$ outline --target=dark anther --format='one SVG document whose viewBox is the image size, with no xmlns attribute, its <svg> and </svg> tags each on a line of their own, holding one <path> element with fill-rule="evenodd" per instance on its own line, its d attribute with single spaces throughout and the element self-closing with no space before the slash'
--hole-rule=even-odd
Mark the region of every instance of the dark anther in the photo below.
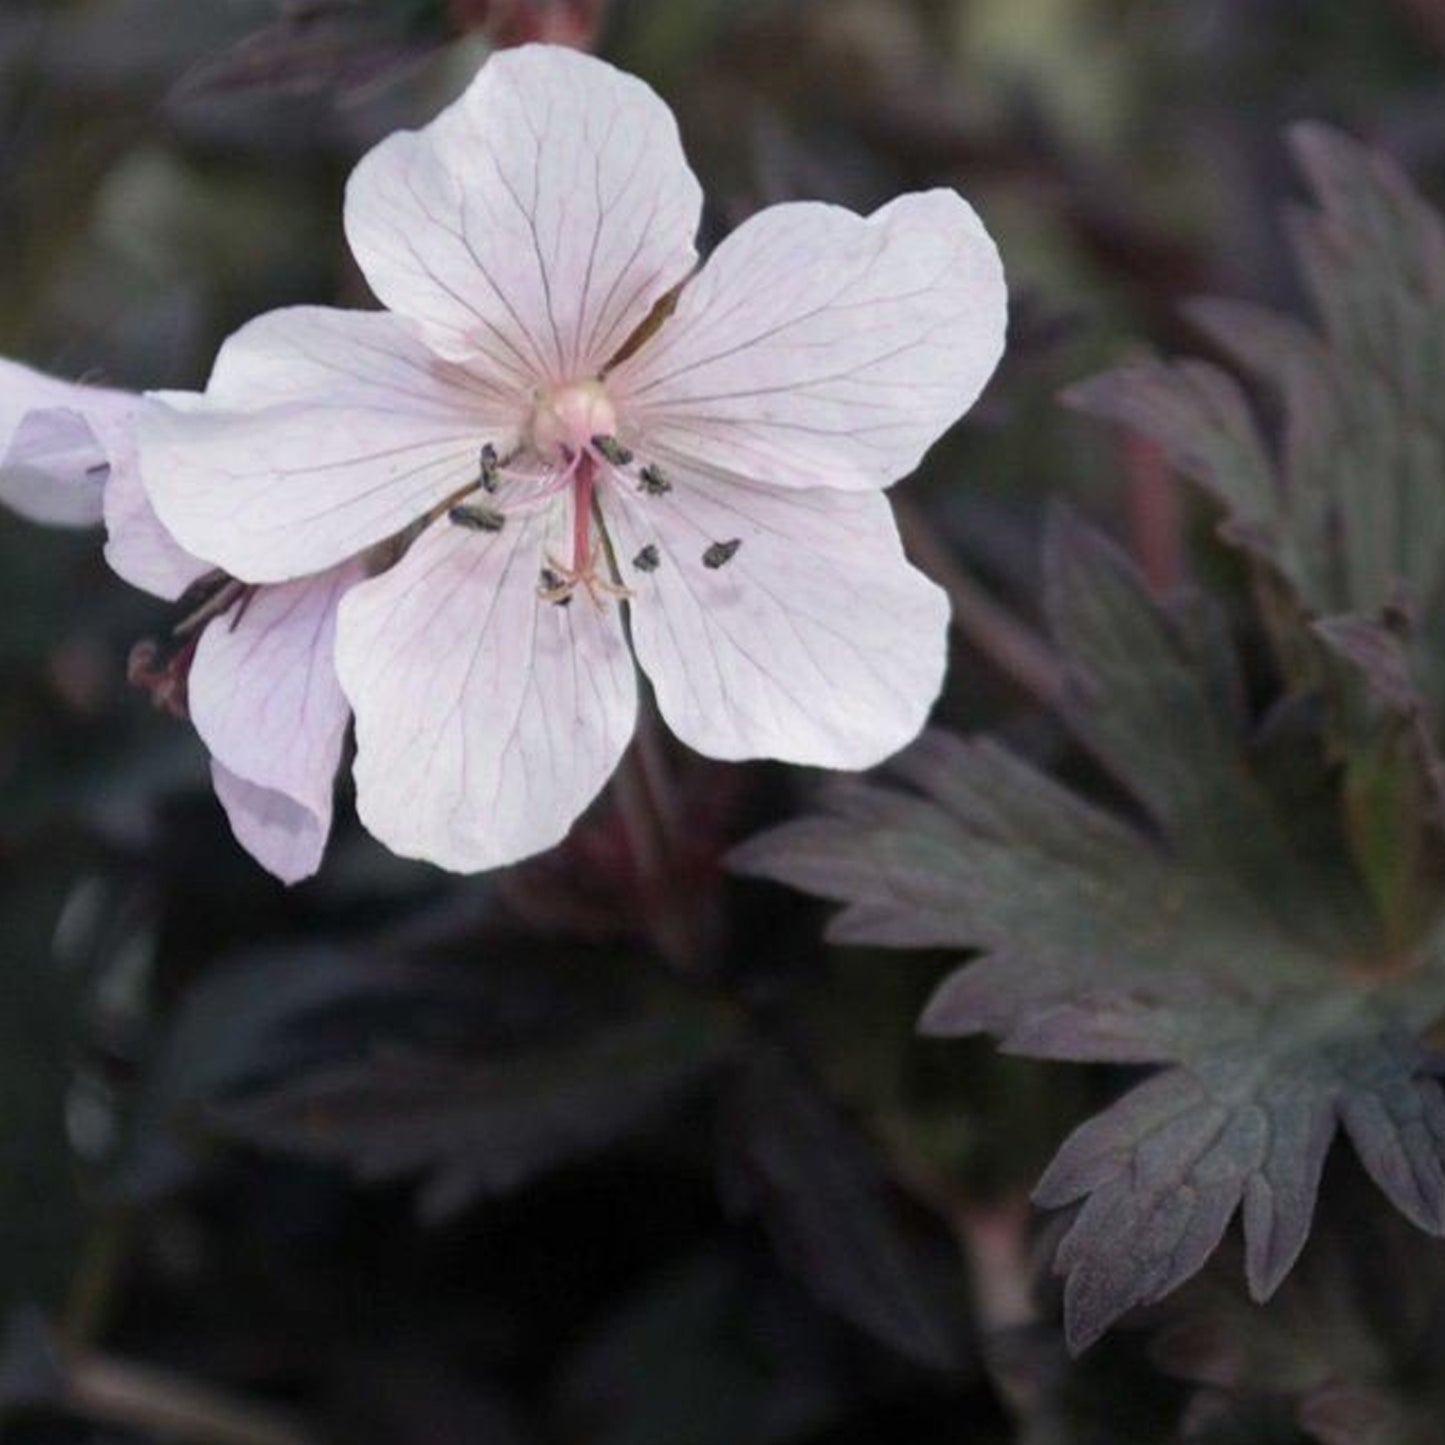
<svg viewBox="0 0 1445 1445">
<path fill-rule="evenodd" d="M 471 530 L 493 533 L 501 531 L 505 524 L 505 518 L 502 513 L 480 503 L 465 503 L 451 507 L 448 512 L 448 520 L 456 525 Z"/>
<path fill-rule="evenodd" d="M 639 490 L 650 496 L 660 496 L 672 491 L 672 484 L 656 465 L 648 464 L 642 468 L 639 477 Z"/>
<path fill-rule="evenodd" d="M 545 598 L 550 594 L 562 593 L 566 581 L 552 567 L 542 567 L 539 578 L 541 595 Z M 562 595 L 551 598 L 558 607 L 570 605 L 572 597 L 570 591 Z"/>
<path fill-rule="evenodd" d="M 741 539 L 735 539 L 713 543 L 704 553 L 702 559 L 705 567 L 715 570 L 723 567 L 732 560 L 742 545 Z"/>
<path fill-rule="evenodd" d="M 647 573 L 655 572 L 660 564 L 660 554 L 656 545 L 648 544 L 641 549 L 633 560 L 632 564 L 635 569 Z"/>
<path fill-rule="evenodd" d="M 495 446 L 489 443 L 482 447 L 480 458 L 480 484 L 488 493 L 494 493 L 499 483 L 500 460 Z"/>
<path fill-rule="evenodd" d="M 600 435 L 592 437 L 592 445 L 605 460 L 613 466 L 624 467 L 631 465 L 634 459 L 634 454 L 620 443 L 616 437 L 607 435 Z"/>
</svg>

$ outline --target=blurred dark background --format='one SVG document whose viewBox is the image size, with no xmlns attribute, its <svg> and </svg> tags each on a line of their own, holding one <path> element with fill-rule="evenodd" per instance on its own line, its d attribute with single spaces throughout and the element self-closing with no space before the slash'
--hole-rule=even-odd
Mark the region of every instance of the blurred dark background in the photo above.
<svg viewBox="0 0 1445 1445">
<path fill-rule="evenodd" d="M 1064 1365 L 1024 1200 L 1048 1153 L 1110 1080 L 911 1035 L 943 959 L 829 948 L 817 906 L 724 873 L 727 846 L 798 808 L 819 780 L 788 769 L 708 765 L 655 736 L 653 765 L 669 772 L 688 837 L 659 878 L 639 867 L 607 797 L 555 856 L 468 881 L 391 858 L 346 818 L 319 879 L 287 892 L 231 843 L 193 734 L 125 685 L 127 653 L 175 618 L 106 573 L 96 535 L 43 532 L 0 517 L 0 1220 L 0 1428 L 6 1441 L 668 1445 L 881 1442 L 1159 1442 L 1176 1439 L 1184 1390 L 1127 1333 L 1074 1371 Z M 1396 155 L 1429 192 L 1445 174 L 1445 6 L 1423 0 L 678 0 L 0 0 L 0 351 L 62 375 L 140 388 L 200 386 L 220 340 L 256 312 L 296 302 L 369 305 L 340 233 L 341 186 L 361 152 L 396 126 L 421 124 L 463 87 L 491 45 L 541 35 L 585 43 L 651 81 L 673 106 L 710 200 L 707 243 L 765 203 L 812 196 L 867 209 L 908 188 L 959 186 L 1000 240 L 1013 292 L 1012 351 L 978 410 L 896 494 L 915 555 L 966 603 L 940 722 L 1001 732 L 1043 757 L 1059 742 L 1027 650 L 1036 615 L 1036 541 L 1047 501 L 1066 496 L 1122 538 L 1160 588 L 1202 564 L 1189 542 L 1208 528 L 1147 449 L 1121 447 L 1056 406 L 1059 388 L 1140 344 L 1185 344 L 1177 303 L 1202 291 L 1298 303 L 1278 214 L 1297 188 L 1280 135 L 1292 118 L 1326 118 Z M 692 933 L 684 958 L 667 943 L 679 909 Z"/>
</svg>

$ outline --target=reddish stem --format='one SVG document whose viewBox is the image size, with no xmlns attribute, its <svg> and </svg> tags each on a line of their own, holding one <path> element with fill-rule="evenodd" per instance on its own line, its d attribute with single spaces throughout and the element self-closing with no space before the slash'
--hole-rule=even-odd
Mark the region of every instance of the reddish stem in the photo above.
<svg viewBox="0 0 1445 1445">
<path fill-rule="evenodd" d="M 1167 595 L 1182 583 L 1185 570 L 1182 505 L 1178 483 L 1161 448 L 1154 443 L 1129 434 L 1124 441 L 1124 463 L 1128 479 L 1127 506 L 1133 549 L 1150 588 L 1157 595 Z"/>
</svg>

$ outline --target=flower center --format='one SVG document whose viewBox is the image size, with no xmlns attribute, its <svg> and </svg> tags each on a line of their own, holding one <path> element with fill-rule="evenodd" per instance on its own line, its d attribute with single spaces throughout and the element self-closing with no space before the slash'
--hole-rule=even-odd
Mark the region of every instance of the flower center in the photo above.
<svg viewBox="0 0 1445 1445">
<path fill-rule="evenodd" d="M 615 435 L 617 420 L 616 412 L 600 381 L 585 381 L 567 385 L 541 395 L 535 404 L 530 427 L 532 446 L 540 456 L 550 459 L 561 453 L 569 459 L 586 449 L 595 437 Z"/>
</svg>

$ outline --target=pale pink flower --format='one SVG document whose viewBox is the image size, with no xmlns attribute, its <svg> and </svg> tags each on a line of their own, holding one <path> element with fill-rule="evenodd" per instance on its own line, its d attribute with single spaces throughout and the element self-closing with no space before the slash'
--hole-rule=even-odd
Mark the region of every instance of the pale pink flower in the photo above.
<svg viewBox="0 0 1445 1445">
<path fill-rule="evenodd" d="M 353 587 L 339 608 L 337 671 L 356 716 L 358 808 L 367 827 L 395 851 L 463 871 L 499 866 L 556 844 L 609 777 L 634 730 L 639 663 L 672 730 L 702 754 L 856 769 L 876 764 L 918 733 L 942 685 L 947 601 L 905 558 L 883 489 L 910 470 L 983 388 L 1004 345 L 1005 289 L 997 253 L 973 210 L 951 190 L 903 197 L 868 218 L 813 202 L 776 206 L 742 225 L 694 276 L 701 197 L 670 113 L 646 85 L 586 55 L 531 46 L 493 56 L 465 96 L 423 131 L 393 135 L 363 160 L 350 181 L 345 218 L 352 250 L 386 313 L 297 308 L 259 318 L 225 345 L 203 403 L 150 411 L 141 432 L 144 481 L 166 526 L 187 546 L 248 582 L 281 583 L 331 568 L 388 539 L 406 547 L 396 566 Z"/>
<path fill-rule="evenodd" d="M 335 777 L 350 715 L 333 664 L 336 605 L 347 584 L 363 575 L 355 563 L 301 581 L 256 589 L 215 577 L 211 565 L 185 552 L 163 528 L 140 485 L 135 458 L 136 419 L 149 403 L 134 394 L 64 382 L 0 359 L 0 499 L 31 520 L 51 525 L 83 526 L 106 522 L 106 558 L 121 578 L 169 601 L 203 585 L 208 597 L 165 663 L 176 672 L 176 689 L 188 694 L 190 715 L 211 755 L 212 781 L 238 839 L 260 863 L 288 883 L 316 872 L 329 834 Z"/>
</svg>

